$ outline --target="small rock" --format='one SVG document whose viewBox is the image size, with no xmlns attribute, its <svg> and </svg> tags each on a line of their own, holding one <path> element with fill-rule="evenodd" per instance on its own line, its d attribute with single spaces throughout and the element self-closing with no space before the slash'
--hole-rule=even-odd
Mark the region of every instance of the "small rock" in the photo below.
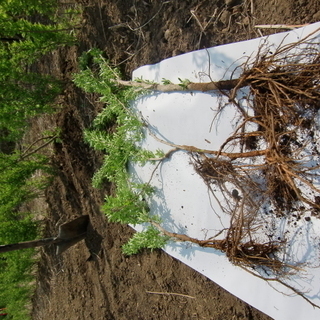
<svg viewBox="0 0 320 320">
<path fill-rule="evenodd" d="M 232 13 L 234 14 L 243 12 L 243 6 L 241 5 L 237 5 L 233 7 L 232 8 Z"/>
<path fill-rule="evenodd" d="M 226 25 L 228 25 L 230 16 L 231 16 L 231 13 L 230 12 L 226 10 L 227 11 L 224 11 L 221 15 L 219 19 L 220 21 L 221 22 Z"/>
<path fill-rule="evenodd" d="M 242 24 L 247 26 L 248 25 L 250 24 L 250 19 L 247 15 L 242 21 Z"/>
<path fill-rule="evenodd" d="M 240 196 L 238 190 L 234 189 L 233 188 L 231 195 L 232 193 L 232 197 L 236 200 L 239 200 L 237 201 L 241 200 L 242 197 Z"/>
<path fill-rule="evenodd" d="M 317 12 L 313 15 L 313 19 L 316 23 L 316 21 L 320 21 L 320 11 Z"/>
<path fill-rule="evenodd" d="M 225 0 L 225 4 L 230 7 L 231 6 L 235 4 L 236 0 Z"/>
<path fill-rule="evenodd" d="M 148 42 L 150 41 L 151 33 L 150 31 L 146 31 L 145 34 L 145 41 Z"/>
<path fill-rule="evenodd" d="M 175 49 L 174 51 L 173 49 L 172 56 L 175 56 L 183 54 L 184 52 L 178 49 Z"/>
<path fill-rule="evenodd" d="M 171 34 L 171 33 L 170 29 L 167 29 L 164 34 L 164 38 L 167 40 L 168 40 Z"/>
</svg>

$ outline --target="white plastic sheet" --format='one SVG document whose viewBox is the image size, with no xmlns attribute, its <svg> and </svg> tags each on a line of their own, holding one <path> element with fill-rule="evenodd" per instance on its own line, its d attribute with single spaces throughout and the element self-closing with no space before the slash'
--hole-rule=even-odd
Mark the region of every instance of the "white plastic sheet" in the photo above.
<svg viewBox="0 0 320 320">
<path fill-rule="evenodd" d="M 187 92 L 175 92 L 173 93 L 154 93 L 138 99 L 133 105 L 150 125 L 152 132 L 162 139 L 178 145 L 187 145 L 205 149 L 218 150 L 221 144 L 233 132 L 237 119 L 235 108 L 227 105 L 219 117 L 212 121 L 220 105 L 227 104 L 227 99 L 217 93 Z M 183 151 L 178 151 L 162 163 L 155 172 L 151 183 L 157 190 L 150 203 L 151 213 L 161 216 L 164 228 L 170 231 L 185 234 L 200 239 L 209 238 L 228 225 L 230 217 L 222 214 L 200 176 L 195 172 L 188 153 Z M 184 243 L 170 243 L 165 247 L 166 252 L 212 280 L 236 296 L 275 319 L 284 320 L 301 319 L 316 320 L 320 319 L 320 309 L 314 308 L 304 299 L 278 283 L 260 279 L 238 267 L 233 266 L 222 252 Z M 320 27 L 320 22 L 299 29 L 262 38 L 201 50 L 164 60 L 157 64 L 144 66 L 134 71 L 133 77 L 159 82 L 164 78 L 179 84 L 179 78 L 197 82 L 217 81 L 223 79 L 237 78 L 241 72 L 239 66 L 257 53 L 261 45 L 267 46 L 272 50 L 280 45 L 298 41 Z M 294 225 L 286 218 L 268 221 L 273 224 L 273 232 L 281 235 L 285 232 L 290 235 L 291 247 L 286 251 L 287 259 L 297 261 L 308 262 L 303 271 L 286 279 L 287 283 L 299 290 L 314 303 L 320 306 L 320 219 L 312 219 L 308 222 L 302 219 Z M 144 167 L 134 164 L 130 166 L 132 180 L 148 182 L 155 166 L 147 163 Z M 162 143 L 148 133 L 141 146 L 152 151 L 160 149 L 165 152 L 173 148 Z M 246 95 L 246 88 L 238 94 Z M 141 230 L 143 226 L 135 226 L 136 230 Z"/>
</svg>

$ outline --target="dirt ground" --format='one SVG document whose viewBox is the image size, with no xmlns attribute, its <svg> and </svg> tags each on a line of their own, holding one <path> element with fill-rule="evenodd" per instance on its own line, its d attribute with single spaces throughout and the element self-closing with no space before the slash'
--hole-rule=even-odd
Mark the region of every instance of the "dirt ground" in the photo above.
<svg viewBox="0 0 320 320">
<path fill-rule="evenodd" d="M 56 174 L 44 197 L 33 202 L 30 208 L 44 217 L 44 236 L 56 235 L 59 224 L 85 213 L 91 216 L 87 239 L 79 243 L 60 256 L 56 257 L 53 247 L 41 248 L 37 280 L 37 287 L 33 299 L 32 319 L 38 320 L 125 319 L 140 320 L 159 319 L 184 319 L 218 320 L 233 319 L 266 320 L 270 318 L 232 295 L 205 277 L 159 250 L 152 252 L 146 251 L 138 255 L 127 257 L 122 254 L 121 247 L 133 233 L 130 227 L 109 223 L 99 209 L 110 186 L 106 185 L 103 190 L 93 189 L 91 185 L 92 175 L 101 163 L 101 155 L 95 152 L 83 141 L 82 130 L 89 126 L 101 106 L 96 95 L 85 94 L 74 86 L 71 80 L 72 74 L 78 70 L 77 57 L 84 51 L 94 47 L 104 50 L 111 62 L 121 68 L 128 79 L 135 68 L 146 64 L 155 63 L 165 58 L 190 51 L 256 37 L 261 34 L 252 26 L 256 24 L 304 24 L 320 20 L 320 0 L 314 0 L 228 0 L 173 0 L 169 1 L 151 0 L 81 0 L 75 4 L 82 4 L 83 11 L 78 45 L 58 50 L 44 58 L 40 66 L 41 70 L 59 77 L 66 83 L 65 91 L 59 98 L 61 109 L 57 114 L 39 118 L 34 122 L 33 131 L 44 130 L 57 126 L 61 128 L 61 140 L 52 146 L 52 162 Z M 147 292 L 178 293 L 192 297 L 151 293 Z M 72 1 L 67 1 L 66 6 L 73 6 Z"/>
</svg>

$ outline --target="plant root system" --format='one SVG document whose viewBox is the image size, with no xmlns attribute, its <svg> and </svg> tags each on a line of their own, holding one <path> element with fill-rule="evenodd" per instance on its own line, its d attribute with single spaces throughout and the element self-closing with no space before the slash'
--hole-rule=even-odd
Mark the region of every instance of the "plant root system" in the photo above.
<svg viewBox="0 0 320 320">
<path fill-rule="evenodd" d="M 200 240 L 181 234 L 171 233 L 156 225 L 165 235 L 180 241 L 189 241 L 203 247 L 209 247 L 225 252 L 229 260 L 234 264 L 245 268 L 257 266 L 267 267 L 275 274 L 282 276 L 290 269 L 298 270 L 297 266 L 287 264 L 277 257 L 277 253 L 284 245 L 286 241 L 261 241 L 255 234 L 262 224 L 260 214 L 262 205 L 267 202 L 276 209 L 277 217 L 290 214 L 293 207 L 308 208 L 308 210 L 320 211 L 319 197 L 320 191 L 314 184 L 320 180 L 318 172 L 320 155 L 316 147 L 318 139 L 313 133 L 317 128 L 317 119 L 320 107 L 320 65 L 319 44 L 315 44 L 312 34 L 298 42 L 280 46 L 271 53 L 270 48 L 261 47 L 256 59 L 243 65 L 242 77 L 233 82 L 234 88 L 230 91 L 220 90 L 240 112 L 240 121 L 233 134 L 221 146 L 219 150 L 203 150 L 194 146 L 176 145 L 160 139 L 150 131 L 157 140 L 173 147 L 162 160 L 175 151 L 184 150 L 190 153 L 195 170 L 203 179 L 214 197 L 213 185 L 221 191 L 225 200 L 223 204 L 219 202 L 222 211 L 230 215 L 230 226 L 221 232 L 225 236 L 221 239 L 215 238 Z M 245 110 L 236 98 L 237 90 L 248 85 L 250 92 Z M 308 197 L 303 190 L 307 189 L 317 196 Z M 234 147 L 241 145 L 240 151 L 230 152 Z"/>
</svg>

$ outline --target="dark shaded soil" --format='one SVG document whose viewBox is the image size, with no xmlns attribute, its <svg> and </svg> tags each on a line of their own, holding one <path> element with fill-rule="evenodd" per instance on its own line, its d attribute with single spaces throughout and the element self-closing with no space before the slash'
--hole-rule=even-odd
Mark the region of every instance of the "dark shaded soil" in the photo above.
<svg viewBox="0 0 320 320">
<path fill-rule="evenodd" d="M 104 50 L 111 62 L 121 68 L 128 79 L 133 69 L 143 65 L 158 62 L 165 58 L 185 52 L 255 37 L 260 34 L 253 28 L 253 24 L 295 24 L 310 23 L 319 20 L 320 0 L 255 0 L 253 11 L 250 6 L 251 1 L 195 0 L 172 1 L 140 0 L 83 0 L 76 3 L 83 5 L 83 16 L 79 33 L 79 44 L 71 48 L 61 49 L 44 58 L 40 67 L 42 71 L 52 74 L 66 82 L 66 89 L 59 99 L 61 110 L 55 115 L 35 120 L 33 130 L 44 130 L 57 126 L 61 128 L 61 141 L 52 146 L 52 161 L 56 174 L 43 199 L 39 199 L 33 203 L 35 211 L 45 211 L 44 230 L 45 236 L 55 235 L 60 224 L 80 215 L 88 214 L 91 220 L 86 241 L 82 241 L 60 256 L 56 257 L 53 247 L 41 248 L 36 291 L 33 300 L 32 318 L 37 320 L 72 319 L 144 319 L 237 319 L 264 320 L 271 319 L 230 294 L 205 277 L 160 251 L 144 252 L 136 256 L 126 257 L 121 253 L 121 247 L 133 233 L 132 229 L 126 226 L 108 223 L 100 209 L 104 196 L 110 190 L 107 184 L 104 190 L 92 189 L 91 177 L 101 162 L 101 155 L 93 151 L 83 140 L 82 131 L 89 126 L 95 115 L 103 107 L 97 102 L 98 97 L 92 94 L 85 94 L 71 83 L 72 73 L 78 70 L 77 57 L 84 51 L 94 47 Z M 147 291 L 164 293 L 168 292 L 188 295 L 195 298 L 149 293 Z"/>
</svg>

